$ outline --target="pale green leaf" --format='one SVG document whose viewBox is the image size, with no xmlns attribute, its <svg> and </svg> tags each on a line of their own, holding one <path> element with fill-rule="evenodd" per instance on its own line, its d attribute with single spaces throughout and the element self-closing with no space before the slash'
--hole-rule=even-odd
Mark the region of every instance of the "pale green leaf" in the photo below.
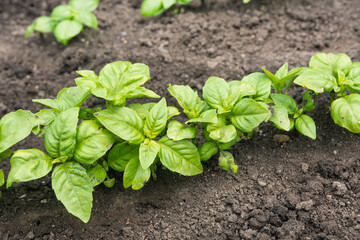
<svg viewBox="0 0 360 240">
<path fill-rule="evenodd" d="M 317 70 L 311 69 L 305 69 L 300 75 L 300 76 L 295 79 L 294 83 L 312 90 L 317 93 L 328 92 L 329 92 L 334 89 L 335 93 L 336 92 L 340 90 L 337 84 L 335 77 L 331 75 L 328 73 Z"/>
<path fill-rule="evenodd" d="M 4 173 L 0 168 L 0 188 L 3 184 L 4 186 L 5 180 Z M 0 200 L 1 198 L 1 191 L 0 193 Z"/>
<path fill-rule="evenodd" d="M 98 7 L 99 1 L 100 0 L 70 0 L 69 3 L 69 5 L 73 7 L 74 9 L 86 11 L 90 12 L 94 10 Z"/>
<path fill-rule="evenodd" d="M 236 102 L 240 100 L 244 97 L 247 96 L 251 96 L 256 94 L 256 89 L 252 87 L 253 86 L 249 83 L 235 80 L 228 83 L 230 88 L 231 95 L 237 96 L 235 95 L 237 94 L 238 98 L 236 101 Z"/>
<path fill-rule="evenodd" d="M 113 169 L 119 172 L 120 172 L 124 171 L 127 164 L 132 158 L 140 156 L 139 155 L 139 145 L 130 145 L 125 142 L 124 142 L 114 146 L 110 151 L 108 157 L 108 165 Z"/>
<path fill-rule="evenodd" d="M 203 88 L 203 97 L 208 105 L 212 107 L 213 108 L 218 109 L 219 114 L 225 113 L 231 111 L 232 108 L 235 103 L 238 99 L 238 97 L 239 93 L 234 93 L 236 94 L 232 95 L 231 94 L 230 88 L 228 84 L 224 79 L 217 77 L 210 77 L 206 82 Z"/>
<path fill-rule="evenodd" d="M 289 131 L 291 126 L 291 123 L 288 114 L 287 109 L 283 106 L 279 105 L 279 106 L 276 105 L 272 107 L 274 109 L 274 113 L 273 114 L 270 118 L 269 120 L 273 122 L 276 127 L 280 129 L 285 131 Z"/>
<path fill-rule="evenodd" d="M 93 28 L 97 28 L 98 26 L 97 18 L 96 17 L 93 13 L 86 11 L 80 11 L 75 15 L 74 20 L 89 27 Z"/>
<path fill-rule="evenodd" d="M 177 141 L 185 139 L 191 139 L 196 137 L 197 135 L 197 131 L 195 127 L 187 127 L 185 126 L 181 123 L 175 120 L 171 120 L 168 125 L 167 134 L 167 136 L 171 139 L 175 141 Z"/>
<path fill-rule="evenodd" d="M 91 181 L 92 187 L 94 187 L 100 184 L 105 181 L 105 180 L 107 176 L 106 170 L 100 165 L 98 163 L 97 165 L 86 169 L 87 174 Z"/>
<path fill-rule="evenodd" d="M 150 179 L 151 173 L 150 168 L 144 169 L 143 168 L 140 163 L 139 156 L 132 158 L 128 163 L 125 169 L 123 177 L 123 184 L 125 188 L 132 186 L 132 189 L 137 190 L 142 188 L 146 182 Z"/>
<path fill-rule="evenodd" d="M 309 116 L 305 114 L 303 114 L 295 120 L 295 127 L 297 130 L 298 131 L 304 135 L 314 140 L 316 139 L 316 128 L 314 120 Z"/>
<path fill-rule="evenodd" d="M 73 9 L 68 5 L 58 5 L 52 10 L 51 15 L 52 18 L 60 20 L 69 19 L 73 17 Z"/>
<path fill-rule="evenodd" d="M 165 10 L 168 9 L 173 6 L 176 2 L 176 0 L 162 0 L 163 7 Z"/>
<path fill-rule="evenodd" d="M 58 21 L 57 20 L 47 16 L 41 16 L 36 19 L 34 23 L 34 30 L 38 31 L 39 32 L 45 33 L 52 32 L 58 23 Z"/>
<path fill-rule="evenodd" d="M 154 16 L 161 14 L 164 10 L 162 0 L 144 0 L 141 6 L 141 15 L 145 17 Z"/>
<path fill-rule="evenodd" d="M 142 168 L 145 169 L 149 168 L 151 164 L 153 164 L 154 161 L 159 151 L 160 147 L 155 140 L 145 139 L 145 141 L 144 142 L 140 144 L 139 153 L 139 157 Z"/>
<path fill-rule="evenodd" d="M 201 114 L 198 118 L 194 118 L 187 121 L 186 123 L 193 123 L 191 122 L 200 123 L 216 123 L 218 120 L 217 116 L 216 109 L 211 109 L 203 112 Z"/>
<path fill-rule="evenodd" d="M 296 101 L 291 97 L 289 95 L 283 94 L 271 94 L 270 97 L 273 101 L 276 107 L 277 106 L 281 106 L 286 108 L 288 114 L 295 114 L 296 111 L 297 113 L 298 107 Z"/>
<path fill-rule="evenodd" d="M 227 125 L 226 117 L 219 115 L 217 123 L 209 123 L 207 126 L 207 130 L 210 134 L 209 135 L 211 139 L 221 142 L 228 142 L 233 140 L 237 136 L 237 132 L 234 126 L 232 125 Z"/>
<path fill-rule="evenodd" d="M 206 161 L 208 160 L 214 155 L 218 152 L 218 148 L 215 142 L 205 142 L 204 145 L 203 143 L 199 149 L 199 152 L 201 161 Z"/>
<path fill-rule="evenodd" d="M 360 95 L 356 94 L 351 94 L 344 97 L 339 98 L 332 102 L 331 107 L 331 115 L 335 123 L 345 128 L 351 132 L 356 133 L 360 133 Z"/>
<path fill-rule="evenodd" d="M 266 74 L 255 72 L 257 73 L 252 73 L 243 78 L 241 81 L 247 83 L 251 84 L 252 87 L 256 90 L 256 94 L 252 95 L 252 98 L 258 100 L 264 100 L 268 98 L 270 94 L 271 88 L 271 81 L 267 76 Z"/>
<path fill-rule="evenodd" d="M 221 151 L 219 157 L 219 164 L 222 168 L 223 170 L 228 171 L 229 171 L 230 168 L 233 172 L 233 173 L 237 173 L 238 166 L 235 164 L 233 155 L 229 152 L 225 151 Z"/>
<path fill-rule="evenodd" d="M 67 45 L 68 41 L 69 41 L 74 37 L 78 35 L 83 29 L 83 25 L 80 23 L 76 21 L 72 20 L 64 20 L 59 23 L 56 26 L 54 30 L 54 34 L 58 42 L 63 43 L 61 44 Z"/>
<path fill-rule="evenodd" d="M 341 71 L 344 72 L 346 76 L 349 72 L 352 66 L 352 62 L 350 58 L 350 57 L 343 53 L 338 54 L 328 53 L 318 53 L 312 57 L 309 63 L 309 67 L 312 69 L 320 70 L 334 76 L 337 76 L 338 71 Z"/>
<path fill-rule="evenodd" d="M 144 126 L 144 131 L 145 135 L 151 139 L 155 138 L 157 136 L 165 129 L 167 121 L 167 106 L 165 98 L 162 98 L 150 111 L 147 117 L 146 118 Z"/>
</svg>

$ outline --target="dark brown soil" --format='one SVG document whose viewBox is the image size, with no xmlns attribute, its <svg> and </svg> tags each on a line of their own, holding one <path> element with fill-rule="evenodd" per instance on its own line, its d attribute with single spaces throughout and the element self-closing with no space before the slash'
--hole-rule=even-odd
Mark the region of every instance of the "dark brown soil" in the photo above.
<svg viewBox="0 0 360 240">
<path fill-rule="evenodd" d="M 330 118 L 326 97 L 321 97 L 315 110 L 312 114 L 317 124 L 318 139 L 313 141 L 295 132 L 288 133 L 292 141 L 282 146 L 273 141 L 273 135 L 280 133 L 268 124 L 264 124 L 252 139 L 240 142 L 232 151 L 240 168 L 236 175 L 221 171 L 214 158 L 204 164 L 204 174 L 193 177 L 184 177 L 163 169 L 159 169 L 157 182 L 151 180 L 142 190 L 134 191 L 122 187 L 121 175 L 110 173 L 117 178 L 117 184 L 111 189 L 99 186 L 94 193 L 94 204 L 92 218 L 86 225 L 68 213 L 52 192 L 49 177 L 36 181 L 16 185 L 8 190 L 3 189 L 3 197 L 0 201 L 0 239 L 247 239 L 272 239 L 331 240 L 360 239 L 360 136 L 348 132 L 335 125 Z M 51 34 L 42 35 L 36 34 L 27 39 L 23 37 L 25 29 L 37 16 L 49 14 L 52 8 L 67 1 L 55 0 L 0 0 L 0 116 L 20 108 L 36 111 L 42 107 L 31 102 L 32 98 L 52 98 L 64 87 L 73 86 L 77 69 L 92 69 L 99 71 L 106 63 L 117 60 L 126 60 L 148 64 L 151 71 L 152 79 L 147 86 L 166 98 L 170 104 L 175 105 L 175 101 L 166 90 L 166 83 L 187 84 L 199 91 L 209 76 L 216 75 L 229 80 L 240 79 L 249 73 L 260 70 L 263 65 L 273 72 L 286 61 L 293 67 L 306 65 L 312 55 L 318 52 L 346 53 L 355 61 L 360 61 L 360 0 L 253 0 L 249 5 L 243 5 L 240 0 L 207 0 L 207 8 L 200 8 L 200 1 L 196 0 L 181 14 L 167 13 L 159 17 L 147 19 L 141 17 L 139 11 L 141 0 L 102 0 L 96 14 L 99 20 L 99 30 L 87 29 L 66 47 L 57 43 Z M 42 140 L 31 138 L 16 145 L 14 149 L 38 147 Z M 0 166 L 8 174 L 10 161 L 6 159 Z M 92 99 L 85 104 L 92 106 L 101 103 L 96 99 Z M 301 89 L 294 89 L 293 93 L 296 98 Z"/>
</svg>

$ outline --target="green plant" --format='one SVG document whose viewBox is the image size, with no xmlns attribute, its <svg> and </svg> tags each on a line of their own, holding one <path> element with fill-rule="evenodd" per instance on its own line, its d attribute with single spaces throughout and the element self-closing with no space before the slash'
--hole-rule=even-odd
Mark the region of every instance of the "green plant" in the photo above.
<svg viewBox="0 0 360 240">
<path fill-rule="evenodd" d="M 277 92 L 270 94 L 270 98 L 273 103 L 273 113 L 270 119 L 279 130 L 290 131 L 295 127 L 302 134 L 312 139 L 316 139 L 316 126 L 314 120 L 310 116 L 303 113 L 305 111 L 310 111 L 315 108 L 313 96 L 312 98 L 313 93 L 310 89 L 305 93 L 302 99 L 302 108 L 299 108 L 295 100 L 287 94 L 297 76 L 304 68 L 295 68 L 288 72 L 288 63 L 284 63 L 278 70 L 275 75 L 264 68 L 262 68 L 271 81 L 272 82 L 271 87 Z"/>
<path fill-rule="evenodd" d="M 91 12 L 96 9 L 98 5 L 98 0 L 70 0 L 68 5 L 60 5 L 54 8 L 50 16 L 42 16 L 37 18 L 31 25 L 27 27 L 25 37 L 29 36 L 35 31 L 46 33 L 53 32 L 55 37 L 56 37 L 57 41 L 65 45 L 73 38 L 79 34 L 83 29 L 83 25 L 93 28 L 99 27 L 95 15 Z"/>
<path fill-rule="evenodd" d="M 360 62 L 352 63 L 351 59 L 345 54 L 319 53 L 312 57 L 309 63 L 309 67 L 301 71 L 300 75 L 294 82 L 299 85 L 307 88 L 317 93 L 330 92 L 331 96 L 330 100 L 331 104 L 330 110 L 331 112 L 331 116 L 336 124 L 354 133 L 360 133 L 360 94 L 353 94 L 360 92 Z M 348 95 L 349 91 L 351 94 Z"/>
</svg>

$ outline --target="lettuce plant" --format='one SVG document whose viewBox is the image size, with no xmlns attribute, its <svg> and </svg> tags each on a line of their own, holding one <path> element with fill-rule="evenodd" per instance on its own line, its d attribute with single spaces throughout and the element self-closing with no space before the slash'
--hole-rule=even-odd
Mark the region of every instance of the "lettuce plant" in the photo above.
<svg viewBox="0 0 360 240">
<path fill-rule="evenodd" d="M 355 93 L 360 93 L 360 62 L 352 62 L 350 58 L 345 54 L 319 53 L 312 57 L 309 63 L 309 67 L 303 70 L 298 78 L 296 78 L 295 83 L 299 85 L 307 88 L 317 93 L 330 92 L 331 94 L 331 108 L 330 106 L 331 116 L 336 124 L 354 133 L 360 133 L 360 95 Z"/>
<path fill-rule="evenodd" d="M 53 32 L 55 37 L 56 37 L 57 41 L 65 45 L 73 38 L 79 34 L 83 29 L 83 25 L 93 28 L 99 27 L 95 15 L 91 12 L 96 9 L 98 5 L 98 0 L 70 0 L 68 5 L 60 5 L 54 8 L 50 16 L 42 16 L 37 18 L 31 25 L 27 27 L 25 34 L 25 38 L 29 36 L 35 31 L 46 33 Z"/>
</svg>

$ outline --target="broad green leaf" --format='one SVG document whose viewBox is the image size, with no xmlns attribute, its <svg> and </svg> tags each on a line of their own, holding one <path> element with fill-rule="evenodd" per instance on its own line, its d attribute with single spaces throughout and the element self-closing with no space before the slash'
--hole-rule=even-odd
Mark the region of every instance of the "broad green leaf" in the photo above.
<svg viewBox="0 0 360 240">
<path fill-rule="evenodd" d="M 286 108 L 288 114 L 295 114 L 296 111 L 297 113 L 298 107 L 296 101 L 291 97 L 289 95 L 283 94 L 271 94 L 270 97 L 273 101 L 276 107 L 277 106 L 282 106 Z"/>
<path fill-rule="evenodd" d="M 196 137 L 197 135 L 197 131 L 195 127 L 187 127 L 185 126 L 181 123 L 175 120 L 171 120 L 168 125 L 167 134 L 167 136 L 171 139 L 175 141 L 177 141 L 185 139 L 191 139 Z"/>
<path fill-rule="evenodd" d="M 168 87 L 169 86 L 168 90 L 173 97 L 175 97 L 179 105 L 183 108 L 184 112 L 190 119 L 197 118 L 200 114 L 207 106 L 207 104 L 199 98 L 198 93 L 190 88 L 189 86 L 177 85 L 173 85 L 172 87 L 169 83 Z"/>
<path fill-rule="evenodd" d="M 28 149 L 26 150 L 21 150 L 15 151 L 10 161 L 11 169 L 7 181 L 7 189 L 11 186 L 13 182 L 25 182 L 33 180 L 38 179 L 47 175 L 51 170 L 53 165 L 52 162 L 52 158 L 41 151 L 37 149 Z"/>
<path fill-rule="evenodd" d="M 154 161 L 159 151 L 160 146 L 158 145 L 156 141 L 148 139 L 144 139 L 146 140 L 144 142 L 140 144 L 139 153 L 139 157 L 142 168 L 145 169 L 149 168 L 151 164 L 153 164 Z"/>
<path fill-rule="evenodd" d="M 162 3 L 165 10 L 168 9 L 173 6 L 176 2 L 176 0 L 162 0 Z"/>
<path fill-rule="evenodd" d="M 59 23 L 56 26 L 54 30 L 54 34 L 58 42 L 63 43 L 61 44 L 67 45 L 68 41 L 69 41 L 74 37 L 78 35 L 83 29 L 83 25 L 80 23 L 76 21 L 72 20 L 64 20 Z"/>
<path fill-rule="evenodd" d="M 19 142 L 28 136 L 32 132 L 33 127 L 37 125 L 37 121 L 34 114 L 33 115 L 30 111 L 18 110 L 16 112 L 12 112 L 5 115 L 0 121 L 0 153 L 6 150 L 18 142 Z"/>
<path fill-rule="evenodd" d="M 47 16 L 41 16 L 36 19 L 34 23 L 34 30 L 38 31 L 39 32 L 45 33 L 52 32 L 58 23 L 58 21 L 57 20 Z"/>
<path fill-rule="evenodd" d="M 147 117 L 146 118 L 144 126 L 144 131 L 145 135 L 151 139 L 155 138 L 157 136 L 165 129 L 167 121 L 167 106 L 165 98 L 162 98 L 150 111 Z"/>
<path fill-rule="evenodd" d="M 76 14 L 78 15 L 75 15 L 74 20 L 85 25 L 89 27 L 94 28 L 96 29 L 98 26 L 97 18 L 96 17 L 93 13 L 85 11 L 80 11 Z"/>
<path fill-rule="evenodd" d="M 115 140 L 113 134 L 103 127 L 98 121 L 94 120 L 86 120 L 81 123 L 78 128 L 77 132 L 76 141 L 76 145 L 74 153 L 74 160 L 75 160 L 81 163 L 91 164 L 103 156 L 112 146 Z"/>
<path fill-rule="evenodd" d="M 173 172 L 177 172 L 183 175 L 187 176 L 191 176 L 196 175 L 202 173 L 203 169 L 201 164 L 200 157 L 199 153 L 195 145 L 188 140 L 174 141 L 167 137 L 165 137 L 158 141 L 160 146 L 160 150 L 159 155 L 161 163 L 167 168 Z"/>
<path fill-rule="evenodd" d="M 5 182 L 4 173 L 0 168 L 0 188 L 3 184 L 4 185 Z M 0 193 L 0 200 L 1 198 L 1 191 Z"/>
<path fill-rule="evenodd" d="M 132 103 L 134 104 L 129 104 L 127 107 L 132 109 L 136 111 L 141 118 L 145 121 L 146 117 L 148 116 L 149 112 L 148 107 L 147 109 L 144 105 L 137 103 Z"/>
<path fill-rule="evenodd" d="M 238 166 L 235 164 L 233 155 L 229 152 L 225 151 L 221 151 L 219 157 L 219 164 L 222 168 L 223 170 L 228 171 L 230 167 L 230 169 L 234 172 L 232 173 L 237 173 Z"/>
<path fill-rule="evenodd" d="M 218 148 L 215 142 L 206 142 L 199 148 L 199 152 L 201 161 L 206 161 L 208 160 L 214 155 L 218 152 Z"/>
<path fill-rule="evenodd" d="M 108 165 L 113 169 L 119 172 L 120 172 L 124 171 L 127 164 L 131 159 L 139 156 L 139 145 L 130 145 L 125 142 L 124 142 L 114 146 L 110 151 L 108 157 Z"/>
<path fill-rule="evenodd" d="M 319 53 L 314 56 L 311 59 L 309 63 L 309 67 L 312 69 L 317 69 L 332 75 L 336 77 L 338 72 L 339 71 L 341 71 L 344 72 L 346 76 L 349 72 L 352 66 L 352 62 L 350 58 L 345 54 L 341 53 L 340 54 L 326 53 Z"/>
<path fill-rule="evenodd" d="M 255 90 L 256 88 L 256 94 L 252 95 L 252 98 L 256 100 L 264 100 L 268 98 L 270 94 L 271 88 L 271 81 L 267 76 L 266 74 L 255 72 L 257 73 L 252 73 L 243 78 L 242 81 L 243 82 L 251 84 L 251 85 Z"/>
<path fill-rule="evenodd" d="M 99 97 L 106 96 L 106 89 L 103 89 L 99 80 L 99 78 L 94 71 L 86 70 L 81 70 L 76 72 L 80 75 L 82 76 L 77 78 L 76 77 L 75 81 L 78 86 L 85 90 L 89 90 L 93 92 L 97 92 L 98 95 L 95 95 Z"/>
<path fill-rule="evenodd" d="M 356 133 L 360 133 L 360 95 L 356 94 L 351 94 L 344 97 L 339 98 L 332 102 L 331 107 L 331 115 L 335 123 L 345 128 L 351 132 Z"/>
<path fill-rule="evenodd" d="M 276 105 L 272 107 L 274 109 L 274 113 L 273 114 L 270 118 L 269 120 L 273 122 L 277 128 L 281 129 L 282 130 L 289 131 L 291 126 L 291 125 L 287 110 L 284 106 L 279 105 L 279 106 Z"/>
<path fill-rule="evenodd" d="M 287 62 L 283 64 L 278 70 L 275 74 L 276 77 L 280 79 L 281 79 L 287 76 L 288 74 L 288 64 Z"/>
<path fill-rule="evenodd" d="M 139 144 L 143 142 L 145 138 L 143 132 L 144 122 L 141 118 L 136 111 L 126 107 L 116 107 L 104 110 L 100 112 L 95 113 L 95 117 L 110 131 L 116 135 L 132 144 Z"/>
<path fill-rule="evenodd" d="M 234 103 L 238 100 L 238 95 L 231 99 L 234 101 L 229 101 L 228 99 L 231 93 L 230 88 L 228 84 L 224 79 L 217 77 L 210 77 L 206 82 L 203 88 L 203 97 L 208 105 L 216 109 L 218 109 L 219 114 L 225 113 L 231 111 L 232 108 Z"/>
<path fill-rule="evenodd" d="M 352 81 L 353 83 L 353 85 L 349 86 L 350 85 L 346 86 L 346 89 L 352 92 L 360 92 L 360 62 L 355 62 L 357 63 L 353 63 L 352 68 L 349 73 L 347 77 L 347 79 Z"/>
<path fill-rule="evenodd" d="M 217 123 L 209 123 L 207 127 L 207 131 L 209 131 L 209 135 L 211 139 L 221 142 L 227 142 L 231 141 L 236 138 L 237 134 L 237 132 L 234 126 L 232 125 L 228 125 L 224 116 L 219 115 Z"/>
<path fill-rule="evenodd" d="M 139 98 L 143 97 L 152 98 L 160 98 L 160 96 L 154 92 L 150 90 L 143 87 L 138 87 L 134 88 L 131 88 L 125 92 L 124 98 Z"/>
<path fill-rule="evenodd" d="M 167 109 L 167 117 L 168 121 L 171 117 L 175 116 L 180 115 L 180 114 L 179 110 L 175 107 L 171 106 L 168 106 Z"/>
<path fill-rule="evenodd" d="M 307 90 L 304 95 L 302 99 L 302 105 L 305 111 L 311 111 L 315 108 L 314 101 L 313 97 L 312 96 L 313 92 L 311 90 Z"/>
<path fill-rule="evenodd" d="M 58 115 L 54 121 L 50 124 L 45 133 L 45 137 L 44 142 L 45 147 L 50 156 L 54 158 L 62 157 L 63 156 L 72 157 L 75 148 L 76 140 L 76 130 L 78 119 L 79 108 L 75 107 L 62 112 Z"/>
<path fill-rule="evenodd" d="M 91 181 L 92 187 L 94 187 L 100 184 L 105 181 L 105 180 L 107 176 L 106 170 L 100 165 L 98 163 L 96 166 L 92 167 L 86 169 L 87 174 Z"/>
<path fill-rule="evenodd" d="M 150 179 L 151 173 L 150 168 L 144 169 L 143 168 L 140 163 L 139 156 L 132 158 L 128 163 L 125 169 L 123 177 L 123 184 L 125 188 L 132 186 L 132 189 L 137 190 L 142 188 L 146 182 Z"/>
<path fill-rule="evenodd" d="M 164 10 L 162 0 L 144 0 L 141 6 L 141 15 L 145 17 L 154 16 L 161 14 Z"/>
<path fill-rule="evenodd" d="M 256 89 L 252 87 L 253 86 L 249 83 L 235 80 L 228 83 L 230 87 L 230 88 L 231 95 L 236 95 L 234 94 L 238 93 L 238 98 L 236 101 L 236 102 L 240 100 L 244 97 L 247 96 L 251 96 L 256 94 Z"/>
<path fill-rule="evenodd" d="M 329 92 L 334 89 L 335 93 L 336 92 L 340 90 L 338 86 L 337 87 L 337 82 L 334 76 L 333 76 L 328 73 L 317 70 L 311 69 L 305 69 L 300 75 L 300 76 L 295 79 L 294 83 L 312 90 L 317 93 L 328 92 Z"/>
<path fill-rule="evenodd" d="M 314 120 L 309 116 L 305 114 L 303 114 L 295 120 L 295 127 L 299 132 L 308 137 L 315 140 L 316 138 L 316 128 Z"/>
<path fill-rule="evenodd" d="M 54 120 L 59 113 L 57 110 L 51 109 L 43 109 L 41 110 L 35 114 L 38 118 L 37 120 L 38 120 L 37 126 L 35 126 L 32 130 L 32 132 L 40 137 L 42 137 L 46 131 L 46 130 L 51 122 Z"/>
<path fill-rule="evenodd" d="M 34 23 L 30 25 L 26 28 L 25 35 L 23 36 L 28 37 L 35 31 L 35 23 Z"/>
<path fill-rule="evenodd" d="M 235 106 L 231 114 L 230 119 L 234 126 L 243 132 L 250 132 L 254 129 L 259 126 L 259 124 L 269 118 L 271 114 L 269 110 L 262 104 L 259 103 L 252 99 L 245 98 L 238 102 Z"/>
<path fill-rule="evenodd" d="M 0 162 L 4 159 L 11 156 L 12 154 L 12 150 L 8 149 L 9 150 L 6 150 L 0 153 Z"/>
<path fill-rule="evenodd" d="M 218 111 L 215 109 L 211 109 L 203 112 L 201 114 L 198 118 L 194 118 L 187 121 L 186 123 L 193 123 L 191 122 L 200 123 L 216 123 L 218 120 L 216 111 Z"/>
<path fill-rule="evenodd" d="M 66 162 L 68 163 L 61 164 L 54 168 L 52 175 L 52 187 L 58 200 L 62 202 L 69 213 L 70 213 L 77 217 L 81 220 L 86 223 L 89 221 L 91 215 L 92 203 L 93 199 L 92 195 L 93 189 L 91 181 L 86 172 L 86 171 L 80 164 L 71 162 Z"/>
<path fill-rule="evenodd" d="M 90 12 L 94 10 L 98 7 L 99 1 L 100 0 L 70 0 L 69 3 L 69 5 L 73 7 L 73 8 L 77 10 L 81 10 Z"/>
<path fill-rule="evenodd" d="M 68 5 L 59 5 L 53 9 L 51 13 L 51 17 L 54 19 L 62 20 L 67 19 L 69 19 L 73 17 L 73 9 Z"/>
</svg>

